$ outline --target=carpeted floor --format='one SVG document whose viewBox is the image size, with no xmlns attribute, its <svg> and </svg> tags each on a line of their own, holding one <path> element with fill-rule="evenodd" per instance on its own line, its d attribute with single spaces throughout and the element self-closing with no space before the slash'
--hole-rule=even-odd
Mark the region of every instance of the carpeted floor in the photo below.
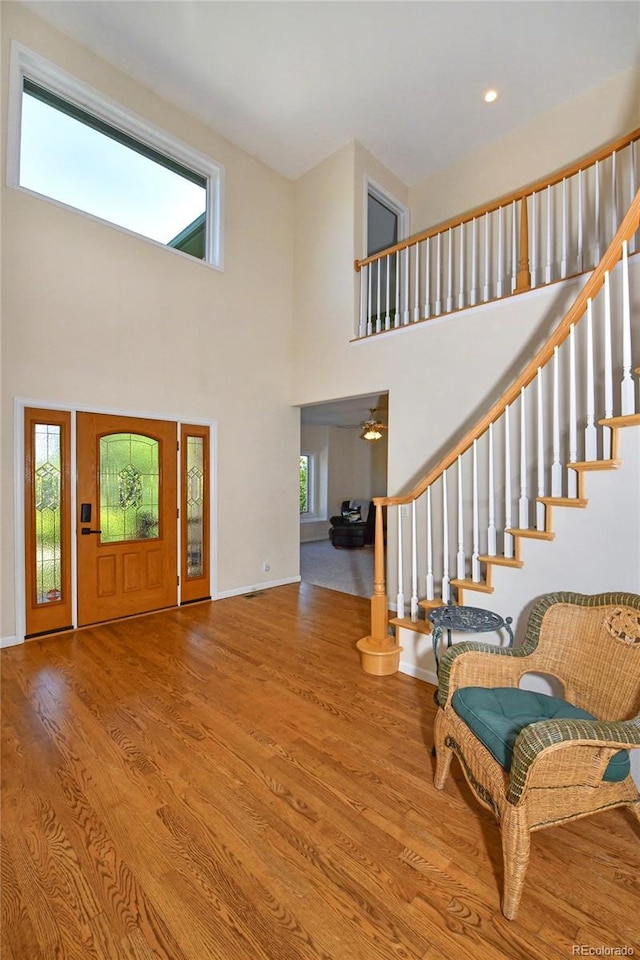
<svg viewBox="0 0 640 960">
<path fill-rule="evenodd" d="M 302 581 L 356 596 L 370 597 L 373 592 L 373 567 L 374 549 L 371 544 L 360 549 L 335 549 L 328 539 L 321 541 L 313 541 L 300 544 L 300 571 Z"/>
</svg>

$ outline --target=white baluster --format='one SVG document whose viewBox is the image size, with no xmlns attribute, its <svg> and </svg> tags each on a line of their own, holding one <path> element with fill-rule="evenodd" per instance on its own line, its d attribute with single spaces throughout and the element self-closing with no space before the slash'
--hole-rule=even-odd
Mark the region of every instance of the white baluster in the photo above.
<svg viewBox="0 0 640 960">
<path fill-rule="evenodd" d="M 545 283 L 550 283 L 552 279 L 552 260 L 553 256 L 552 233 L 552 201 L 551 186 L 549 185 L 546 192 L 547 201 L 546 210 L 546 260 Z"/>
<path fill-rule="evenodd" d="M 597 460 L 597 428 L 595 422 L 595 385 L 594 362 L 593 321 L 592 298 L 587 299 L 587 368 L 585 446 L 585 461 Z"/>
<path fill-rule="evenodd" d="M 366 278 L 368 267 L 367 265 L 360 270 L 360 309 L 359 332 L 359 336 L 362 337 L 366 336 L 367 332 L 367 304 L 366 300 L 367 280 Z"/>
<path fill-rule="evenodd" d="M 484 215 L 485 226 L 484 233 L 484 276 L 483 299 L 486 303 L 490 297 L 490 251 L 489 247 L 490 241 L 490 213 Z"/>
<path fill-rule="evenodd" d="M 373 332 L 373 325 L 372 320 L 373 314 L 372 291 L 372 282 L 373 264 L 371 263 L 367 265 L 368 281 L 367 310 L 367 335 L 371 335 Z"/>
<path fill-rule="evenodd" d="M 457 579 L 465 579 L 465 561 L 464 538 L 464 513 L 463 490 L 462 465 L 462 456 L 459 454 L 457 462 L 458 507 L 458 550 L 456 558 Z"/>
<path fill-rule="evenodd" d="M 391 326 L 390 308 L 391 310 L 390 301 L 390 255 L 388 254 L 385 259 L 386 283 L 386 301 L 385 324 L 385 330 L 389 330 Z"/>
<path fill-rule="evenodd" d="M 495 492 L 494 469 L 494 453 L 493 424 L 489 424 L 488 447 L 488 528 L 487 533 L 488 545 L 487 552 L 489 556 L 496 556 L 497 550 L 496 535 L 495 512 Z"/>
<path fill-rule="evenodd" d="M 410 298 L 410 283 L 409 279 L 410 261 L 410 252 L 408 247 L 403 250 L 404 262 L 404 296 L 403 325 L 407 325 L 410 320 L 409 302 Z"/>
<path fill-rule="evenodd" d="M 449 228 L 448 233 L 448 251 L 447 274 L 447 289 L 446 312 L 451 312 L 453 309 L 453 233 L 452 228 Z"/>
<path fill-rule="evenodd" d="M 531 235 L 530 258 L 531 285 L 532 289 L 536 287 L 538 283 L 538 273 L 537 269 L 538 253 L 538 210 L 537 191 L 531 194 Z"/>
<path fill-rule="evenodd" d="M 416 502 L 417 501 L 413 500 L 411 513 L 412 529 L 412 590 L 410 608 L 410 616 L 413 623 L 418 621 L 419 608 L 418 603 L 418 568 L 417 545 L 417 525 Z"/>
<path fill-rule="evenodd" d="M 628 254 L 628 244 L 626 240 L 622 243 L 622 266 L 623 300 L 622 321 L 623 325 L 622 336 L 623 360 L 623 377 L 621 387 L 621 415 L 635 414 L 635 390 L 632 375 L 631 321 Z"/>
<path fill-rule="evenodd" d="M 477 449 L 477 440 L 473 440 L 472 483 L 472 495 L 473 499 L 472 504 L 472 534 L 473 538 L 472 557 L 472 580 L 477 583 L 481 581 L 481 577 L 479 555 L 479 511 L 478 488 Z"/>
<path fill-rule="evenodd" d="M 477 220 L 473 217 L 472 224 L 472 237 L 471 260 L 471 278 L 470 305 L 475 305 L 478 299 L 477 280 L 478 267 L 477 262 Z"/>
<path fill-rule="evenodd" d="M 604 402 L 605 406 L 604 419 L 610 419 L 613 415 L 613 377 L 612 344 L 611 299 L 610 274 L 606 271 L 604 277 L 605 315 L 604 330 Z M 603 432 L 603 460 L 611 459 L 611 430 L 606 428 Z"/>
<path fill-rule="evenodd" d="M 567 199 L 567 185 L 566 178 L 563 178 L 562 183 L 562 253 L 560 269 L 560 277 L 563 279 L 567 277 L 567 254 L 568 232 Z"/>
<path fill-rule="evenodd" d="M 578 212 L 577 235 L 577 270 L 580 274 L 584 269 L 584 256 L 583 249 L 584 245 L 583 236 L 584 227 L 583 218 L 583 172 L 581 168 L 578 172 Z"/>
<path fill-rule="evenodd" d="M 441 291 L 442 279 L 441 270 L 442 248 L 442 236 L 439 232 L 437 236 L 436 249 L 436 292 L 435 315 L 438 316 L 442 313 L 442 300 Z"/>
<path fill-rule="evenodd" d="M 554 349 L 553 384 L 553 458 L 551 470 L 551 496 L 556 497 L 562 497 L 563 481 L 563 468 L 560 459 L 560 405 L 559 382 L 559 349 L 557 345 Z"/>
<path fill-rule="evenodd" d="M 431 493 L 431 487 L 429 486 L 426 491 L 427 495 L 427 563 L 426 586 L 426 600 L 434 600 L 435 596 L 435 587 L 433 569 L 433 539 L 432 516 Z"/>
<path fill-rule="evenodd" d="M 465 249 L 465 225 L 464 222 L 460 224 L 460 251 L 459 280 L 458 307 L 461 310 L 465 305 Z"/>
<path fill-rule="evenodd" d="M 401 266 L 400 251 L 396 251 L 396 263 L 395 286 L 395 305 L 394 328 L 400 327 L 400 272 Z"/>
<path fill-rule="evenodd" d="M 429 317 L 431 312 L 430 307 L 430 292 L 431 288 L 430 265 L 430 238 L 427 238 L 425 242 L 426 247 L 425 256 L 425 295 L 424 314 L 425 318 Z"/>
<path fill-rule="evenodd" d="M 418 242 L 415 246 L 415 283 L 414 306 L 414 313 L 413 320 L 415 322 L 420 320 L 420 270 L 419 249 L 420 245 Z"/>
<path fill-rule="evenodd" d="M 504 554 L 505 558 L 513 558 L 513 553 L 514 537 L 506 531 L 512 527 L 511 480 L 511 466 L 510 409 L 508 405 L 505 409 L 505 417 L 504 421 L 505 429 L 505 472 L 504 476 L 505 484 L 505 522 L 504 545 Z"/>
<path fill-rule="evenodd" d="M 441 592 L 441 596 L 444 603 L 448 604 L 450 600 L 449 548 L 448 502 L 447 487 L 447 471 L 444 470 L 442 476 L 443 519 L 443 574 Z"/>
<path fill-rule="evenodd" d="M 522 529 L 528 529 L 529 525 L 529 502 L 527 494 L 527 480 L 526 415 L 525 390 L 523 386 L 520 392 L 520 487 L 519 510 L 519 527 Z"/>
<path fill-rule="evenodd" d="M 381 257 L 377 261 L 377 293 L 376 316 L 376 331 L 377 333 L 381 332 L 382 328 L 381 288 Z"/>
<path fill-rule="evenodd" d="M 613 238 L 618 228 L 617 195 L 616 151 L 614 150 L 611 156 L 612 171 L 611 172 L 611 237 Z"/>
<path fill-rule="evenodd" d="M 569 335 L 569 357 L 570 363 L 569 386 L 569 464 L 578 461 L 577 448 L 577 392 L 575 328 L 571 323 Z M 574 499 L 577 495 L 577 475 L 575 470 L 568 470 L 567 496 Z"/>
<path fill-rule="evenodd" d="M 597 265 L 601 258 L 600 223 L 600 168 L 599 161 L 595 161 L 595 172 L 594 223 L 595 240 L 594 247 L 594 256 L 592 266 Z"/>
<path fill-rule="evenodd" d="M 542 369 L 539 367 L 537 371 L 537 464 L 538 498 L 545 497 L 545 458 L 544 435 L 544 414 Z M 537 498 L 536 505 L 536 529 L 544 531 L 546 523 L 546 516 L 545 505 Z"/>
<path fill-rule="evenodd" d="M 397 528 L 398 532 L 397 539 L 398 561 L 398 582 L 397 605 L 397 617 L 401 619 L 405 618 L 405 601 L 403 589 L 404 578 L 403 567 L 403 540 L 402 517 L 402 505 L 399 504 L 397 510 Z"/>
<path fill-rule="evenodd" d="M 503 252 L 504 209 L 502 206 L 498 210 L 498 234 L 497 271 L 496 294 L 497 298 L 502 298 L 503 294 L 503 278 L 505 270 L 503 261 L 504 257 Z"/>
<path fill-rule="evenodd" d="M 517 285 L 518 262 L 517 243 L 517 210 L 515 199 L 512 203 L 511 226 L 512 224 L 511 235 L 511 293 L 515 292 Z"/>
</svg>

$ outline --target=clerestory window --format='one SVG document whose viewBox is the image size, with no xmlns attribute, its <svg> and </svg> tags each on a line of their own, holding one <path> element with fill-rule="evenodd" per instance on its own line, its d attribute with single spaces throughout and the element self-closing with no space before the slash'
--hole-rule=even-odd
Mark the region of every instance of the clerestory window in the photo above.
<svg viewBox="0 0 640 960">
<path fill-rule="evenodd" d="M 18 186 L 221 268 L 221 213 L 222 167 L 93 91 L 18 45 L 13 51 L 12 77 L 13 141 L 10 156 L 9 182 Z"/>
</svg>

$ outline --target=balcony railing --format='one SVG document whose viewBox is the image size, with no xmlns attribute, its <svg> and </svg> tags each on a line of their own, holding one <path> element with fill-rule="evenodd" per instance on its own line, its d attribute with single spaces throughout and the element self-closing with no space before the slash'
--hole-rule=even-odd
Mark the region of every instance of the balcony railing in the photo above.
<svg viewBox="0 0 640 960">
<path fill-rule="evenodd" d="M 637 174 L 640 128 L 549 177 L 424 231 L 377 254 L 354 262 L 360 274 L 360 308 L 356 337 L 363 338 L 539 287 L 592 270 L 599 262 L 639 187 Z M 629 240 L 629 254 L 637 250 L 637 236 Z"/>
</svg>

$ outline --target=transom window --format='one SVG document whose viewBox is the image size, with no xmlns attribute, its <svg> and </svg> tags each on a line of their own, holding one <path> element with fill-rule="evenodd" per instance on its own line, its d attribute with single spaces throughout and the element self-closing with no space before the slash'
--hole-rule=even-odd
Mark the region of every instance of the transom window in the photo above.
<svg viewBox="0 0 640 960">
<path fill-rule="evenodd" d="M 220 218 L 222 167 L 98 94 L 22 47 L 14 44 L 12 70 L 12 110 L 9 182 L 217 266 L 221 267 Z"/>
</svg>

